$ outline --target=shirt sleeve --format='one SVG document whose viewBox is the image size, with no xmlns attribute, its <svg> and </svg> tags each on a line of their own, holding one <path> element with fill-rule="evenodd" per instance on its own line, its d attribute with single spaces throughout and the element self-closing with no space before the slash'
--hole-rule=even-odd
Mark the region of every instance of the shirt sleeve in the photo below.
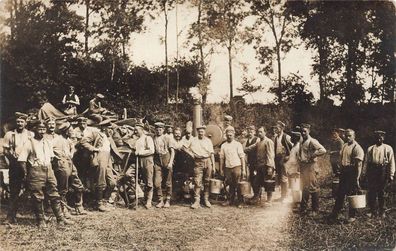
<svg viewBox="0 0 396 251">
<path fill-rule="evenodd" d="M 267 144 L 267 145 L 266 149 L 267 147 L 268 159 L 269 159 L 272 166 L 272 168 L 275 164 L 274 162 L 275 156 L 275 151 L 274 144 L 272 140 L 268 140 L 266 144 Z"/>
<path fill-rule="evenodd" d="M 12 133 L 13 134 L 12 132 L 7 132 L 4 137 L 3 149 L 4 148 L 5 148 L 9 149 L 11 146 Z"/>
<path fill-rule="evenodd" d="M 141 151 L 138 153 L 143 156 L 148 156 L 154 154 L 155 151 L 153 139 L 149 136 L 146 136 L 145 139 L 145 143 L 144 141 L 145 148 Z"/>
<path fill-rule="evenodd" d="M 224 146 L 224 144 L 222 144 L 221 147 L 219 154 L 219 157 L 222 159 L 224 159 L 225 155 Z"/>
<path fill-rule="evenodd" d="M 213 154 L 214 152 L 214 148 L 211 140 L 209 139 L 207 139 L 208 148 L 208 152 L 209 150 L 210 154 Z"/>
<path fill-rule="evenodd" d="M 245 156 L 245 155 L 242 144 L 238 142 L 237 145 L 237 151 L 238 155 L 240 158 L 244 158 Z"/>
<path fill-rule="evenodd" d="M 318 140 L 315 139 L 311 141 L 313 145 L 315 152 L 314 152 L 316 156 L 318 156 L 322 155 L 326 153 L 326 149 L 320 144 Z"/>
<path fill-rule="evenodd" d="M 75 101 L 76 105 L 80 105 L 80 101 L 78 96 L 76 94 L 75 97 Z"/>
<path fill-rule="evenodd" d="M 356 159 L 362 161 L 364 160 L 364 151 L 360 145 L 356 145 L 356 146 L 353 152 L 353 157 L 351 158 Z"/>
<path fill-rule="evenodd" d="M 390 177 L 393 177 L 395 174 L 395 162 L 394 153 L 392 147 L 389 146 L 388 153 L 388 157 L 390 172 Z"/>
<path fill-rule="evenodd" d="M 62 102 L 64 104 L 66 104 L 66 95 L 64 95 Z"/>
</svg>

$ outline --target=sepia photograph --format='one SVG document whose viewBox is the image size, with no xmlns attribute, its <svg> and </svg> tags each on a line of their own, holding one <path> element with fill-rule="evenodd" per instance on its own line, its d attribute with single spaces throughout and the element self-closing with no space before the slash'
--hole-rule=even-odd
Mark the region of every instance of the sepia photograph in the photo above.
<svg viewBox="0 0 396 251">
<path fill-rule="evenodd" d="M 0 0 L 0 251 L 79 250 L 270 250 L 396 250 L 396 191 L 394 150 L 396 146 L 396 1 L 391 0 Z"/>
</svg>

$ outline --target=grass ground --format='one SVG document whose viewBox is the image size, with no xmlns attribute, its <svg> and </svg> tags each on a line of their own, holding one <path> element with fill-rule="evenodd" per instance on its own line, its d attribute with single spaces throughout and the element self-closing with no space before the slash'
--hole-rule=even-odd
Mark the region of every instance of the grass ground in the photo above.
<svg viewBox="0 0 396 251">
<path fill-rule="evenodd" d="M 367 210 L 360 211 L 358 220 L 350 225 L 342 223 L 334 225 L 327 224 L 324 217 L 329 213 L 334 202 L 330 195 L 328 169 L 324 169 L 321 173 L 321 179 L 324 185 L 321 191 L 321 214 L 315 218 L 308 216 L 301 216 L 292 212 L 290 204 L 283 204 L 275 202 L 269 207 L 264 205 L 256 206 L 247 206 L 241 209 L 234 207 L 223 207 L 216 204 L 210 209 L 203 208 L 196 210 L 191 210 L 188 204 L 177 204 L 168 209 L 160 209 L 146 210 L 140 207 L 137 211 L 119 207 L 107 213 L 92 212 L 87 216 L 74 217 L 77 224 L 73 226 L 64 228 L 59 228 L 53 218 L 47 230 L 37 230 L 31 212 L 23 210 L 18 225 L 12 227 L 0 225 L 0 250 L 180 250 L 392 250 L 396 245 L 396 206 L 394 202 L 389 208 L 386 219 L 369 219 L 363 215 Z M 0 222 L 5 219 L 5 205 L 0 213 Z M 323 159 L 322 166 L 328 166 Z M 279 193 L 275 193 L 274 198 L 279 197 Z"/>
</svg>

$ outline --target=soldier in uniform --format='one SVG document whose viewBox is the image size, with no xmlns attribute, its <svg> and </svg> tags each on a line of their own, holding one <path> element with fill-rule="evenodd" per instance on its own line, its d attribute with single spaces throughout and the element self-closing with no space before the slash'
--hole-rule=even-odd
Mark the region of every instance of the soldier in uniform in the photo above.
<svg viewBox="0 0 396 251">
<path fill-rule="evenodd" d="M 270 188 L 265 186 L 264 180 L 271 180 L 274 176 L 275 172 L 275 168 L 274 157 L 275 159 L 274 145 L 273 141 L 266 136 L 266 131 L 264 127 L 260 127 L 258 130 L 258 134 L 259 138 L 255 144 L 248 147 L 246 150 L 248 153 L 248 159 L 251 152 L 255 152 L 255 163 L 254 163 L 257 174 L 253 180 L 251 181 L 253 185 L 254 195 L 252 199 L 253 202 L 257 202 L 261 196 L 260 192 L 262 187 L 264 187 L 267 193 L 267 203 L 271 202 L 272 196 L 272 192 Z M 250 164 L 250 161 L 247 162 Z"/>
<path fill-rule="evenodd" d="M 334 223 L 337 219 L 339 214 L 343 207 L 345 196 L 355 194 L 360 188 L 359 181 L 361 173 L 362 167 L 362 163 L 364 159 L 364 152 L 362 148 L 355 140 L 355 132 L 351 129 L 347 129 L 345 134 L 346 140 L 341 150 L 340 157 L 341 161 L 340 176 L 339 188 L 337 192 L 335 204 L 332 212 L 329 216 L 329 221 Z M 356 209 L 349 207 L 349 217 L 348 222 L 352 222 L 356 220 Z"/>
<path fill-rule="evenodd" d="M 97 123 L 99 123 L 104 119 L 102 115 L 106 110 L 105 108 L 101 107 L 101 105 L 100 101 L 104 99 L 104 95 L 102 94 L 96 94 L 96 96 L 92 99 L 89 101 L 88 116 L 91 119 Z"/>
<path fill-rule="evenodd" d="M 64 109 L 63 111 L 68 115 L 77 115 L 77 106 L 81 105 L 80 104 L 80 101 L 78 96 L 74 93 L 75 90 L 73 86 L 69 86 L 68 91 L 69 92 L 65 95 L 64 96 L 62 100 L 62 104 L 64 105 Z"/>
<path fill-rule="evenodd" d="M 60 202 L 60 197 L 57 188 L 57 182 L 51 165 L 51 161 L 54 156 L 53 149 L 51 142 L 43 138 L 46 131 L 46 127 L 44 123 L 40 122 L 35 126 L 35 136 L 29 140 L 29 142 L 25 145 L 18 158 L 20 164 L 27 173 L 26 183 L 31 193 L 33 208 L 37 221 L 38 227 L 47 227 L 44 218 L 44 211 L 43 206 L 44 194 L 46 194 L 50 201 L 53 212 L 59 224 L 72 224 L 75 222 L 65 219 L 61 211 Z"/>
<path fill-rule="evenodd" d="M 145 206 L 148 209 L 152 208 L 153 188 L 154 163 L 153 157 L 155 150 L 153 139 L 149 136 L 145 134 L 144 128 L 144 124 L 138 122 L 135 126 L 137 133 L 138 138 L 135 145 L 136 149 L 135 153 L 138 157 L 139 165 L 143 171 L 144 182 L 146 185 L 146 198 L 147 198 Z"/>
<path fill-rule="evenodd" d="M 253 186 L 254 196 L 253 200 L 257 200 L 259 198 L 261 189 L 253 184 L 255 184 L 256 173 L 257 171 L 256 167 L 257 161 L 257 151 L 253 150 L 249 150 L 248 151 L 249 147 L 256 145 L 260 140 L 260 138 L 256 137 L 256 129 L 254 125 L 252 125 L 248 127 L 247 132 L 247 138 L 244 144 L 242 144 L 244 147 L 246 153 L 247 151 L 247 163 L 249 170 L 249 180 L 250 182 Z"/>
<path fill-rule="evenodd" d="M 242 200 L 242 196 L 238 190 L 238 183 L 246 172 L 245 161 L 245 155 L 242 144 L 234 139 L 235 135 L 235 130 L 232 128 L 227 128 L 226 133 L 227 141 L 221 145 L 220 154 L 220 171 L 221 175 L 225 175 L 225 182 L 229 187 L 229 197 L 227 201 L 223 205 L 237 204 L 239 207 Z M 237 196 L 237 199 L 234 197 Z"/>
<path fill-rule="evenodd" d="M 56 123 L 54 118 L 52 117 L 49 118 L 45 120 L 47 131 L 45 135 L 44 136 L 45 139 L 50 141 L 52 142 L 55 138 L 59 137 L 59 133 L 58 135 L 55 131 L 56 127 Z"/>
<path fill-rule="evenodd" d="M 70 136 L 73 132 L 72 131 L 73 129 L 68 121 L 59 126 L 60 136 L 56 138 L 52 141 L 53 150 L 55 157 L 53 163 L 53 167 L 55 175 L 58 185 L 58 190 L 62 201 L 61 206 L 63 213 L 66 218 L 70 218 L 70 213 L 66 207 L 67 203 L 66 196 L 69 191 L 70 186 L 75 196 L 75 208 L 76 214 L 81 215 L 87 214 L 83 207 L 83 186 L 81 181 L 78 175 L 77 170 L 73 163 L 72 159 L 75 149 L 75 144 L 71 141 Z"/>
<path fill-rule="evenodd" d="M 368 183 L 368 202 L 370 209 L 370 213 L 367 215 L 370 217 L 376 216 L 377 212 L 381 218 L 385 218 L 385 200 L 384 196 L 385 192 L 385 188 L 388 182 L 393 180 L 395 172 L 395 162 L 393 150 L 391 146 L 387 144 L 384 144 L 385 134 L 387 134 L 383 131 L 375 131 L 374 133 L 376 137 L 376 143 L 368 148 L 365 158 L 364 165 L 366 170 Z M 378 211 L 377 208 L 377 198 L 378 200 Z"/>
<path fill-rule="evenodd" d="M 26 121 L 29 116 L 23 113 L 17 112 L 15 113 L 16 125 L 16 129 L 11 131 L 7 132 L 4 137 L 4 145 L 3 145 L 5 157 L 8 159 L 9 171 L 10 200 L 10 204 L 8 210 L 7 217 L 5 223 L 11 224 L 16 223 L 16 215 L 18 207 L 19 200 L 19 196 L 23 184 L 25 179 L 26 173 L 25 171 L 17 160 L 24 146 L 29 142 L 31 137 L 33 137 L 33 133 L 26 129 Z"/>
<path fill-rule="evenodd" d="M 315 216 L 319 213 L 319 186 L 318 182 L 317 177 L 319 170 L 317 163 L 317 157 L 321 156 L 326 153 L 326 149 L 319 143 L 319 141 L 310 136 L 310 130 L 311 126 L 308 124 L 301 124 L 301 134 L 302 138 L 297 158 L 300 169 L 302 192 L 302 199 L 301 203 L 300 208 L 301 213 L 305 213 L 310 195 L 312 199 L 312 215 Z"/>
<path fill-rule="evenodd" d="M 154 158 L 154 187 L 157 192 L 159 202 L 155 207 L 159 208 L 165 207 L 166 208 L 170 207 L 170 202 L 172 194 L 173 163 L 175 154 L 174 147 L 174 140 L 168 136 L 164 135 L 164 125 L 161 121 L 154 124 L 156 129 L 156 134 L 154 138 L 155 151 Z M 163 186 L 165 187 L 166 199 L 164 204 L 163 193 Z"/>
<path fill-rule="evenodd" d="M 282 203 L 287 195 L 287 189 L 288 189 L 287 185 L 288 179 L 285 169 L 284 164 L 289 157 L 291 149 L 293 145 L 291 141 L 291 137 L 284 132 L 285 124 L 279 120 L 276 125 L 276 137 L 274 138 L 275 156 L 275 165 L 277 176 L 277 181 L 281 188 L 281 197 Z"/>
<path fill-rule="evenodd" d="M 343 139 L 340 137 L 339 133 L 339 129 L 333 129 L 331 136 L 330 143 L 330 147 L 329 151 L 330 157 L 330 161 L 332 168 L 333 174 L 336 178 L 337 177 L 339 176 L 340 164 L 340 154 L 342 147 L 344 143 Z"/>
<path fill-rule="evenodd" d="M 213 145 L 210 139 L 205 136 L 205 132 L 206 126 L 202 125 L 197 127 L 197 137 L 194 137 L 191 141 L 189 148 L 191 150 L 194 160 L 194 202 L 191 206 L 192 209 L 196 209 L 200 207 L 200 202 L 202 186 L 204 190 L 204 205 L 209 208 L 212 206 L 209 200 L 209 184 L 212 173 L 215 171 L 215 165 L 214 152 Z"/>
<path fill-rule="evenodd" d="M 100 127 L 100 131 L 92 131 L 85 136 L 81 141 L 81 146 L 91 153 L 90 160 L 90 166 L 94 171 L 94 184 L 96 185 L 95 189 L 97 208 L 97 210 L 101 212 L 106 212 L 110 210 L 107 208 L 106 197 L 109 197 L 111 192 L 113 191 L 116 184 L 112 170 L 112 166 L 111 151 L 115 150 L 111 143 L 107 132 L 111 124 L 110 120 L 103 120 L 98 126 Z M 112 141 L 114 146 L 114 141 Z"/>
<path fill-rule="evenodd" d="M 73 157 L 73 162 L 77 169 L 79 176 L 83 183 L 85 187 L 90 188 L 90 179 L 94 173 L 90 166 L 90 160 L 91 152 L 82 146 L 81 143 L 82 138 L 86 137 L 93 134 L 93 133 L 98 131 L 98 129 L 87 125 L 88 118 L 84 117 L 80 117 L 76 119 L 78 123 L 76 129 L 75 127 L 73 133 L 76 138 L 77 142 L 75 147 L 76 151 Z"/>
</svg>

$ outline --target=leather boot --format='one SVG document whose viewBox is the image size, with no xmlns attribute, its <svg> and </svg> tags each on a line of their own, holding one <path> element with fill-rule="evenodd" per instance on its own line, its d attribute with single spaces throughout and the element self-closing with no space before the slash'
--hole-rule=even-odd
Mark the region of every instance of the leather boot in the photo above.
<svg viewBox="0 0 396 251">
<path fill-rule="evenodd" d="M 163 199 L 161 197 L 159 201 L 159 203 L 155 206 L 158 208 L 162 208 L 164 205 Z"/>
<path fill-rule="evenodd" d="M 83 204 L 82 193 L 81 191 L 77 191 L 76 196 L 76 202 L 75 204 L 76 208 L 75 206 L 76 215 L 86 215 L 89 213 L 84 209 Z"/>
<path fill-rule="evenodd" d="M 51 207 L 59 225 L 73 225 L 74 223 L 74 221 L 67 219 L 64 216 L 61 209 L 61 205 L 60 200 L 56 199 L 52 200 L 51 201 Z"/>
<path fill-rule="evenodd" d="M 47 227 L 44 216 L 44 210 L 43 203 L 42 201 L 34 200 L 32 201 L 33 211 L 34 212 L 36 219 L 38 228 L 45 228 Z"/>
<path fill-rule="evenodd" d="M 165 208 L 169 208 L 170 207 L 170 203 L 171 197 L 167 196 L 165 203 L 163 207 Z"/>
<path fill-rule="evenodd" d="M 69 211 L 66 207 L 67 203 L 66 198 L 62 196 L 62 198 L 60 202 L 61 212 L 62 210 L 63 215 L 66 219 L 70 219 L 71 217 L 71 215 Z"/>
<path fill-rule="evenodd" d="M 198 196 L 196 196 L 194 202 L 191 206 L 192 209 L 198 209 L 200 206 L 200 197 Z"/>
<path fill-rule="evenodd" d="M 98 190 L 97 193 L 97 210 L 101 212 L 108 212 L 109 210 L 106 206 L 106 204 L 104 200 L 103 199 L 103 195 L 104 191 L 102 190 Z"/>
<path fill-rule="evenodd" d="M 147 194 L 147 200 L 145 205 L 146 209 L 148 209 L 152 208 L 152 203 L 153 193 L 153 189 L 151 188 L 149 188 L 149 190 Z"/>
<path fill-rule="evenodd" d="M 204 195 L 204 205 L 209 208 L 211 208 L 211 204 L 209 200 L 209 195 L 210 194 L 206 193 Z"/>
<path fill-rule="evenodd" d="M 18 201 L 20 199 L 16 198 L 12 198 L 14 199 L 10 200 L 10 203 L 6 219 L 3 224 L 16 224 L 17 222 L 16 216 Z"/>
</svg>

